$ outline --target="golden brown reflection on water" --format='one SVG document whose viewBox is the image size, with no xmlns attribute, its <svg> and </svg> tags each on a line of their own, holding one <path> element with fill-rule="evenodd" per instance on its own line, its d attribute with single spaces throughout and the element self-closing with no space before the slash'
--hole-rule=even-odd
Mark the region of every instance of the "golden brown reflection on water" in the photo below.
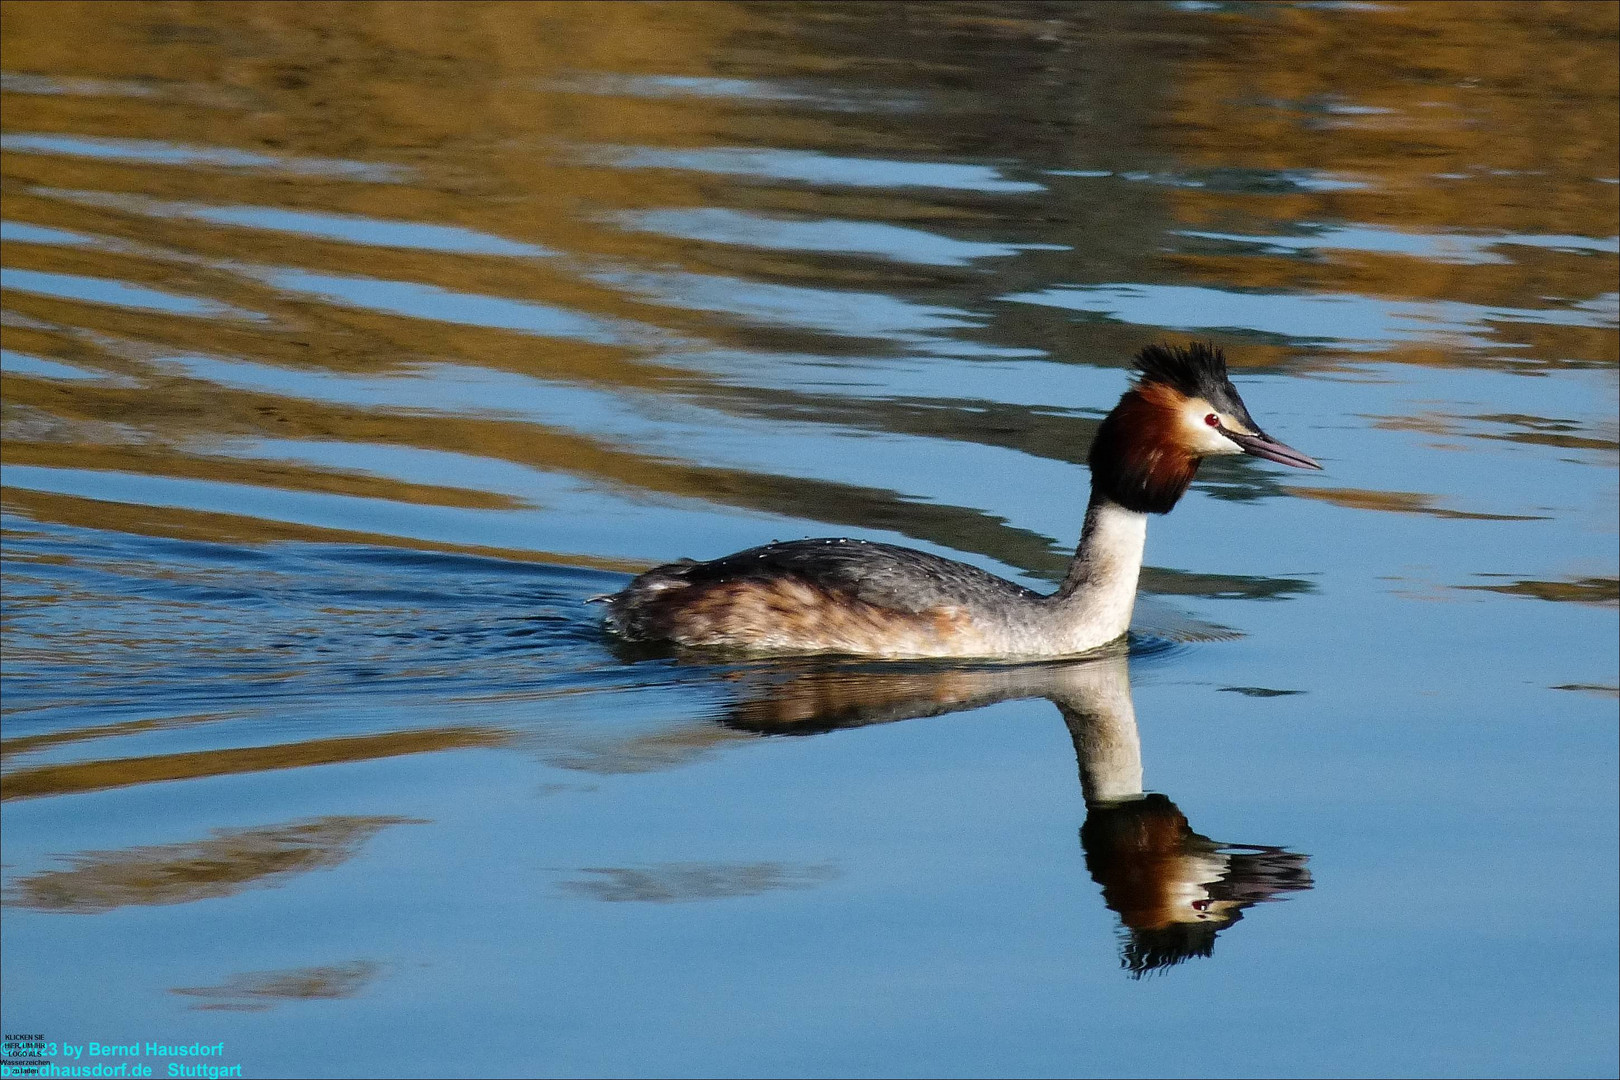
<svg viewBox="0 0 1620 1080">
<path fill-rule="evenodd" d="M 1066 28 L 947 6 L 931 12 L 789 5 L 368 5 L 334 11 L 275 6 L 7 5 L 5 127 L 15 140 L 3 158 L 10 220 L 77 234 L 78 242 L 9 242 L 7 268 L 69 278 L 25 281 L 7 293 L 9 349 L 110 376 L 102 382 L 5 375 L 9 463 L 228 482 L 471 509 L 521 506 L 515 496 L 305 462 L 258 459 L 225 439 L 326 440 L 477 455 L 624 490 L 894 529 L 1050 574 L 1063 547 L 960 506 L 927 506 L 896 492 L 690 460 L 592 430 L 591 421 L 503 420 L 480 410 L 346 404 L 321 373 L 408 374 L 424 363 L 504 371 L 545 381 L 692 402 L 736 418 L 783 416 L 860 431 L 944 434 L 1076 462 L 1091 425 L 1072 416 L 1032 439 L 1028 409 L 966 435 L 947 411 L 895 397 L 860 403 L 715 372 L 693 356 L 893 352 L 895 328 L 921 353 L 952 338 L 1115 364 L 1142 333 L 1102 323 L 1077 342 L 1042 309 L 1016 306 L 976 329 L 993 298 L 1048 281 L 1187 282 L 1538 310 L 1549 295 L 1578 306 L 1612 289 L 1613 252 L 1517 244 L 1471 260 L 1323 246 L 1286 255 L 1157 250 L 1172 231 L 1285 234 L 1336 221 L 1425 235 L 1612 237 L 1614 136 L 1613 5 L 1544 8 L 1414 5 L 1369 11 L 1285 7 L 1245 19 L 1128 6 L 1076 11 Z M 916 227 L 967 242 L 994 232 L 1069 250 L 1024 250 L 984 271 L 768 246 L 759 223 L 797 219 Z M 1512 319 L 1491 321 L 1492 356 L 1433 340 L 1382 342 L 1381 356 L 1427 362 L 1615 363 L 1615 336 L 1608 328 Z M 991 95 L 992 71 L 965 68 L 934 40 L 942 28 L 1036 65 L 1026 95 Z M 297 394 L 252 390 L 159 361 L 192 354 L 298 372 Z M 631 226 L 639 214 L 709 206 L 746 216 L 739 243 Z M 906 159 L 965 153 L 1026 164 L 928 188 L 906 185 Z M 82 280 L 123 283 L 217 306 L 223 317 L 88 300 L 72 292 Z M 898 322 L 827 319 L 794 307 L 843 294 L 899 298 Z M 892 181 L 809 183 L 779 178 L 823 159 L 901 166 Z M 1093 188 L 1028 171 L 1079 167 L 1150 179 L 1108 183 L 1105 216 Z M 912 64 L 896 68 L 873 45 L 888 33 L 920 48 Z M 1259 340 L 1235 354 L 1242 364 L 1279 364 L 1289 351 Z M 762 294 L 739 307 L 722 293 L 754 287 L 818 289 L 817 294 Z M 1109 51 L 1072 48 L 1063 35 L 1108 35 Z M 462 313 L 455 296 L 517 306 Z M 833 70 L 867 95 L 839 98 Z M 1291 177 L 1343 178 L 1315 191 Z M 38 139 L 79 139 L 63 153 Z"/>
<path fill-rule="evenodd" d="M 509 738 L 503 731 L 475 728 L 444 728 L 305 741 L 298 743 L 39 766 L 8 771 L 0 782 L 0 797 L 8 800 L 105 790 L 124 786 L 369 760 L 400 755 L 502 745 Z M 93 737 L 81 730 L 75 736 Z"/>
<path fill-rule="evenodd" d="M 1065 9 L 1061 20 L 1013 9 L 944 5 L 251 5 L 8 3 L 3 51 L 6 209 L 6 348 L 28 361 L 2 375 L 6 464 L 29 470 L 6 494 L 8 509 L 39 521 L 233 542 L 334 538 L 620 569 L 677 553 L 612 531 L 582 541 L 575 523 L 623 500 L 753 511 L 849 530 L 887 530 L 1049 577 L 1061 574 L 1070 540 L 1009 520 L 992 507 L 888 480 L 885 465 L 824 471 L 825 437 L 916 439 L 1077 466 L 1107 400 L 1006 400 L 953 386 L 987 361 L 1040 358 L 1109 368 L 1158 329 L 1123 316 L 1073 325 L 1073 312 L 1004 300 L 1052 288 L 1195 296 L 1370 303 L 1372 334 L 1279 335 L 1260 309 L 1249 327 L 1207 323 L 1240 365 L 1322 370 L 1368 361 L 1547 370 L 1617 363 L 1611 314 L 1617 257 L 1615 5 L 1274 6 L 1240 14 L 1135 4 Z M 1375 428 L 1545 446 L 1610 460 L 1613 423 L 1508 410 L 1376 416 Z M 1410 487 L 1286 487 L 1255 470 L 1222 476 L 1226 498 L 1296 494 L 1340 508 L 1483 522 L 1552 520 Z M 1300 595 L 1309 581 L 1149 568 L 1149 590 L 1216 597 Z M 862 383 L 862 365 L 925 360 L 934 374 L 908 391 Z M 407 516 L 382 529 L 360 526 L 365 500 L 457 512 L 445 527 Z M 595 502 L 483 479 L 491 465 L 578 484 Z M 758 457 L 748 445 L 781 430 L 800 445 Z M 403 454 L 424 452 L 450 463 L 428 475 Z M 489 536 L 483 525 L 503 513 L 524 528 Z M 125 477 L 175 481 L 147 497 Z M 268 490 L 307 499 L 270 506 Z"/>
<path fill-rule="evenodd" d="M 169 905 L 232 895 L 246 888 L 271 886 L 284 877 L 335 866 L 349 859 L 377 832 L 392 825 L 422 823 L 399 817 L 350 817 L 324 818 L 261 828 L 217 830 L 210 839 L 188 843 L 146 846 L 115 851 L 90 851 L 71 856 L 72 869 L 43 871 L 18 879 L 7 901 L 39 910 L 96 914 L 127 905 Z"/>
<path fill-rule="evenodd" d="M 405 857 L 450 918 L 400 917 L 414 947 L 463 947 L 508 978 L 531 940 L 557 951 L 533 969 L 586 984 L 608 965 L 566 954 L 571 940 L 614 936 L 549 922 L 583 905 L 621 930 L 694 907 L 850 900 L 868 926 L 933 902 L 906 874 L 940 860 L 953 891 L 1023 837 L 956 795 L 1017 731 L 982 737 L 983 760 L 946 775 L 950 806 L 906 786 L 926 740 L 892 751 L 880 796 L 848 804 L 877 723 L 973 710 L 1050 691 L 1008 671 L 810 671 L 677 663 L 604 649 L 585 598 L 649 562 L 827 531 L 918 542 L 1037 580 L 1061 577 L 1083 505 L 1087 446 L 1133 351 L 1154 338 L 1208 337 L 1225 346 L 1259 421 L 1331 466 L 1315 481 L 1247 463 L 1208 466 L 1185 512 L 1154 533 L 1144 588 L 1200 607 L 1169 636 L 1195 644 L 1152 718 L 1223 772 L 1182 799 L 1097 797 L 1098 761 L 1135 746 L 1095 708 L 1063 711 L 1082 772 L 1079 802 L 1067 764 L 1057 825 L 1033 782 L 992 791 L 1062 843 L 969 899 L 991 908 L 1037 879 L 1043 911 L 1094 899 L 1133 975 L 1201 956 L 1249 906 L 1312 886 L 1303 854 L 1208 840 L 1188 819 L 1307 848 L 1371 834 L 1353 815 L 1405 769 L 1476 768 L 1399 821 L 1451 819 L 1476 784 L 1513 785 L 1485 754 L 1529 690 L 1560 689 L 1551 721 L 1615 694 L 1587 619 L 1612 609 L 1619 127 L 1616 4 L 105 4 L 3 4 L 4 371 L 7 722 L 1 790 L 29 848 L 6 902 L 40 919 L 224 898 L 275 883 L 288 906 L 390 824 L 430 819 Z M 383 950 L 347 937 L 318 955 L 224 956 L 155 985 L 189 1007 L 225 1012 L 383 994 L 414 976 Z M 1555 872 L 1501 874 L 1490 859 L 1532 841 L 1482 833 L 1430 903 L 1459 926 L 1447 899 L 1490 889 L 1523 926 L 1559 905 L 1512 892 Z M 823 799 L 721 828 L 751 783 Z M 963 823 L 942 852 L 877 826 L 911 811 Z M 940 912 L 940 941 L 999 940 L 968 904 Z M 1432 734 L 1453 667 L 1474 683 L 1452 688 L 1479 732 Z M 1304 898 L 1298 940 L 1333 941 L 1326 890 Z M 160 840 L 122 830 L 124 806 L 172 808 Z M 356 777 L 378 778 L 379 812 L 327 804 Z M 1536 790 L 1513 805 L 1517 822 L 1564 824 Z M 817 790 L 808 745 L 841 759 L 835 784 Z M 1428 881 L 1436 861 L 1403 852 L 1402 881 Z M 521 799 L 488 779 L 519 758 Z M 1242 726 L 1276 720 L 1277 757 Z M 610 847 L 624 820 L 659 840 Z M 1413 717 L 1412 729 L 1378 744 L 1384 717 Z M 874 918 L 862 889 L 905 900 Z M 1254 915 L 1255 950 L 1283 925 Z M 548 983 L 535 1009 L 568 1006 Z"/>
<path fill-rule="evenodd" d="M 1344 189 L 1276 195 L 1175 188 L 1171 194 L 1178 220 L 1195 229 L 1246 233 L 1254 222 L 1359 222 L 1437 238 L 1428 255 L 1345 250 L 1303 262 L 1298 258 L 1183 256 L 1179 260 L 1192 275 L 1254 288 L 1308 289 L 1494 306 L 1536 307 L 1538 298 L 1588 299 L 1612 285 L 1615 261 L 1584 250 L 1535 247 L 1536 237 L 1612 237 L 1616 213 L 1614 177 L 1620 152 L 1614 4 L 1389 4 L 1352 12 L 1277 6 L 1263 19 L 1247 20 L 1223 41 L 1223 53 L 1191 62 L 1175 107 L 1183 159 L 1189 166 L 1243 171 L 1318 170 L 1345 181 Z M 1523 360 L 1614 364 L 1620 357 L 1612 328 L 1547 325 L 1507 320 L 1495 329 Z M 1430 343 L 1394 348 L 1398 358 L 1431 363 L 1478 363 L 1479 357 Z M 1494 258 L 1459 258 L 1445 247 L 1448 233 L 1493 237 L 1501 244 Z"/>
<path fill-rule="evenodd" d="M 231 543 L 332 539 L 624 570 L 645 560 L 548 540 L 548 523 L 592 512 L 449 468 L 428 479 L 389 451 L 424 451 L 569 478 L 606 498 L 683 499 L 857 530 L 885 529 L 1050 577 L 1061 574 L 1069 544 L 985 508 L 886 485 L 880 460 L 858 482 L 817 472 L 818 432 L 935 440 L 1077 465 L 1106 400 L 1023 402 L 953 389 L 975 358 L 1040 357 L 1112 367 L 1156 328 L 1105 318 L 1075 331 L 1067 314 L 1000 299 L 1049 286 L 1199 289 L 1433 305 L 1434 331 L 1367 340 L 1278 341 L 1267 325 L 1215 331 L 1240 365 L 1332 368 L 1351 359 L 1492 367 L 1615 365 L 1617 337 L 1599 309 L 1615 282 L 1615 5 L 1276 6 L 1239 15 L 1133 4 L 1066 9 L 1060 21 L 1013 9 L 944 5 L 248 5 L 7 3 L 3 52 L 5 217 L 24 229 L 5 244 L 7 350 L 78 371 L 73 379 L 23 366 L 2 375 L 6 464 L 44 470 L 5 491 L 8 511 L 42 522 Z M 7 798 L 336 760 L 349 751 L 268 746 L 8 770 Z M 1479 410 L 1375 417 L 1374 427 L 1539 445 L 1607 457 L 1616 447 L 1612 423 Z M 1285 487 L 1253 470 L 1228 481 L 1229 498 L 1291 493 L 1336 507 L 1477 522 L 1550 521 L 1550 513 L 1470 509 L 1470 499 L 1391 487 Z M 397 523 L 383 531 L 251 497 L 266 490 L 466 512 L 449 536 Z M 1308 593 L 1308 580 L 1148 568 L 1143 584 L 1161 594 L 1261 598 Z M 796 424 L 807 466 L 786 469 L 709 447 L 694 433 L 709 425 L 744 440 Z M 859 364 L 913 356 L 935 365 L 934 383 L 914 392 L 857 392 Z M 1573 574 L 1567 579 L 1467 586 L 1534 598 L 1602 598 L 1612 578 Z M 238 495 L 138 496 L 120 476 L 231 484 Z M 524 544 L 481 535 L 488 513 L 529 514 Z M 457 728 L 377 738 L 482 746 L 492 732 Z M 494 372 L 523 380 L 468 396 L 459 379 Z M 48 487 L 78 472 L 98 478 L 92 494 Z M 605 402 L 625 403 L 652 422 L 625 422 Z M 657 430 L 664 413 L 686 434 L 672 442 Z"/>
<path fill-rule="evenodd" d="M 233 975 L 222 984 L 211 986 L 172 987 L 171 993 L 201 1000 L 190 1006 L 197 1011 L 262 1012 L 286 1001 L 325 1000 L 349 998 L 359 993 L 382 972 L 381 966 L 372 961 L 358 960 L 350 963 L 278 970 L 249 972 Z"/>
</svg>

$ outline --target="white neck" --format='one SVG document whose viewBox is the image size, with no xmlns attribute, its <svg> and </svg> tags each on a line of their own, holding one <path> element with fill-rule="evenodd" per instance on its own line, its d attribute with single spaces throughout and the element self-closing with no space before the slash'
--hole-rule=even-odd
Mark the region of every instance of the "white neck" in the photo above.
<svg viewBox="0 0 1620 1080">
<path fill-rule="evenodd" d="M 1147 515 L 1126 509 L 1102 495 L 1094 494 L 1088 508 L 1080 541 L 1068 575 L 1050 602 L 1055 632 L 1067 640 L 1071 651 L 1085 651 L 1118 638 L 1129 629 L 1145 547 Z"/>
</svg>

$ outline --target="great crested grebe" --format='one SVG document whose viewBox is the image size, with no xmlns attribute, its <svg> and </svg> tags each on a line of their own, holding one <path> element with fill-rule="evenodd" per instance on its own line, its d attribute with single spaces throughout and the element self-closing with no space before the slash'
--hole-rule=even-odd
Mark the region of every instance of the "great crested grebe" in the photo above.
<svg viewBox="0 0 1620 1080">
<path fill-rule="evenodd" d="M 1092 492 L 1077 550 L 1065 579 L 1054 594 L 1042 595 L 969 565 L 904 547 L 842 538 L 779 542 L 706 562 L 686 559 L 646 571 L 607 601 L 607 627 L 627 640 L 785 655 L 827 653 L 882 657 L 1034 658 L 1081 654 L 1120 638 L 1129 628 L 1144 550 L 1147 514 L 1169 512 L 1189 486 L 1203 457 L 1246 453 L 1297 468 L 1322 468 L 1316 461 L 1265 435 L 1254 422 L 1229 379 L 1221 350 L 1195 343 L 1187 348 L 1151 345 L 1135 358 L 1141 376 L 1103 421 L 1089 452 Z"/>
</svg>

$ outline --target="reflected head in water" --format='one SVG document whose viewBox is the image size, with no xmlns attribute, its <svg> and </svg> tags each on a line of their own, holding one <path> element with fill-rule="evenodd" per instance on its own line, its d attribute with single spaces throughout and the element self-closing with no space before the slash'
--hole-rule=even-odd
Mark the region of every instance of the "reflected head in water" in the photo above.
<svg viewBox="0 0 1620 1080">
<path fill-rule="evenodd" d="M 1125 931 L 1121 961 L 1134 978 L 1200 956 L 1211 956 L 1217 934 L 1242 918 L 1242 909 L 1284 892 L 1311 888 L 1307 857 L 1271 847 L 1220 844 L 1193 831 L 1177 806 L 1162 794 L 1150 793 L 1131 800 L 1089 806 L 1080 836 L 1089 872 L 1102 889 L 1104 900 L 1120 917 Z"/>
<path fill-rule="evenodd" d="M 1089 455 L 1093 486 L 1079 545 L 1063 584 L 1051 595 L 1038 594 L 973 566 L 908 548 L 841 538 L 774 543 L 708 562 L 682 561 L 654 568 L 609 597 L 606 626 L 626 640 L 781 654 L 829 653 L 883 657 L 1037 658 L 1078 655 L 1122 638 L 1130 627 L 1144 550 L 1147 514 L 1170 512 L 1206 457 L 1247 454 L 1298 468 L 1321 468 L 1315 461 L 1262 433 L 1229 380 L 1222 351 L 1206 344 L 1185 347 L 1149 346 L 1135 358 L 1140 375 L 1101 424 Z"/>
<path fill-rule="evenodd" d="M 718 719 L 729 727 L 763 734 L 804 735 L 953 712 L 1021 698 L 1046 697 L 1058 707 L 1072 736 L 1086 811 L 1080 838 L 1088 870 L 1123 925 L 1122 965 L 1136 978 L 1212 952 L 1217 934 L 1239 921 L 1246 907 L 1313 886 L 1306 856 L 1267 846 L 1223 844 L 1197 833 L 1169 797 L 1144 791 L 1140 741 L 1129 682 L 1127 653 L 1122 647 L 1095 659 L 1050 664 L 958 666 L 802 662 L 750 669 L 737 681 L 742 693 Z"/>
</svg>

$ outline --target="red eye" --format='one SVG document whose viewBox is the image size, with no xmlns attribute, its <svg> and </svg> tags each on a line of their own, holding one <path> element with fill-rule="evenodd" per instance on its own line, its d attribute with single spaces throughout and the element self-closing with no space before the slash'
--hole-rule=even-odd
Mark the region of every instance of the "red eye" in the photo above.
<svg viewBox="0 0 1620 1080">
<path fill-rule="evenodd" d="M 1217 427 L 1221 424 L 1218 415 L 1214 413 L 1210 413 L 1205 418 L 1205 422 L 1208 426 Z"/>
</svg>

